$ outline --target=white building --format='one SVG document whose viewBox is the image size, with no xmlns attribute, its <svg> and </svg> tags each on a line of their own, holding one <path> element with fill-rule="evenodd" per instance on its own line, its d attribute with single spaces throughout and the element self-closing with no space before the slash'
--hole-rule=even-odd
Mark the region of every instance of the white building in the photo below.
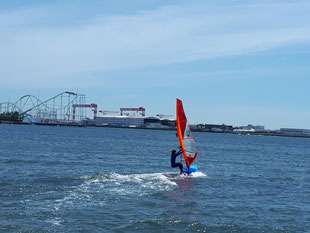
<svg viewBox="0 0 310 233">
<path fill-rule="evenodd" d="M 238 127 L 239 128 L 234 130 L 234 131 L 239 132 L 251 132 L 264 131 L 265 129 L 265 127 L 261 125 L 259 125 L 255 126 L 250 124 L 246 126 L 242 126 Z"/>
<path fill-rule="evenodd" d="M 106 115 L 106 116 L 96 118 L 96 126 L 110 126 L 129 127 L 140 127 L 144 125 L 144 121 L 145 117 L 143 116 L 115 116 L 109 115 L 111 116 Z"/>
<path fill-rule="evenodd" d="M 176 120 L 174 119 L 161 119 L 154 117 L 148 117 L 144 119 L 144 123 L 146 128 L 160 129 L 171 128 L 175 128 L 176 126 Z"/>
</svg>

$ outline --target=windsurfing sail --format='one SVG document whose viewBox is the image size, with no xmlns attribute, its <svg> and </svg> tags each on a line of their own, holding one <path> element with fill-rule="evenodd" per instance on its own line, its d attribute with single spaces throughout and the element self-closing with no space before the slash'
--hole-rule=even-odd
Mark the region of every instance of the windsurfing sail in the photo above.
<svg viewBox="0 0 310 233">
<path fill-rule="evenodd" d="M 192 165 L 196 158 L 198 154 L 194 138 L 191 131 L 183 108 L 183 104 L 181 100 L 177 99 L 176 111 L 177 121 L 177 125 L 178 135 L 181 147 L 183 151 L 183 155 L 187 166 L 188 168 Z"/>
</svg>

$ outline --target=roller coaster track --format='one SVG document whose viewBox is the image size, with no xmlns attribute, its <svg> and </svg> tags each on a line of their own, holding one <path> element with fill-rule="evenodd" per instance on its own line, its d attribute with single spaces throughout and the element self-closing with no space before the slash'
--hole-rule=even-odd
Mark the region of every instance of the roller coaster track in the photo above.
<svg viewBox="0 0 310 233">
<path fill-rule="evenodd" d="M 32 95 L 27 95 L 23 96 L 13 103 L 7 102 L 0 103 L 0 113 L 14 112 L 18 112 L 23 118 L 27 118 L 33 120 L 35 119 L 36 122 L 47 123 L 60 122 L 64 122 L 81 121 L 85 116 L 85 111 L 82 109 L 75 113 L 75 118 L 73 118 L 73 104 L 85 104 L 86 99 L 85 95 L 81 94 L 77 94 L 72 92 L 63 92 L 55 96 L 44 101 L 42 101 L 38 98 Z"/>
</svg>

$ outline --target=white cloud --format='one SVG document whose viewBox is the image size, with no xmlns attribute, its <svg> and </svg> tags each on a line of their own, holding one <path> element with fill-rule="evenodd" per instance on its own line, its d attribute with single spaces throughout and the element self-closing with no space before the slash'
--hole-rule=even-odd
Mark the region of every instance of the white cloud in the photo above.
<svg viewBox="0 0 310 233">
<path fill-rule="evenodd" d="M 297 3 L 289 3 L 281 1 L 274 1 L 270 3 L 264 1 L 259 4 L 244 4 L 236 2 L 229 4 L 219 4 L 203 4 L 162 7 L 151 11 L 143 11 L 133 15 L 99 15 L 82 24 L 75 24 L 71 27 L 58 27 L 59 23 L 57 19 L 60 13 L 56 13 L 57 6 L 51 13 L 48 7 L 23 10 L 0 14 L 0 51 L 0 61 L 1 65 L 0 76 L 3 85 L 11 85 L 17 82 L 21 85 L 39 81 L 43 83 L 47 81 L 51 83 L 58 80 L 65 84 L 65 77 L 72 77 L 79 74 L 146 66 L 190 61 L 194 60 L 245 54 L 303 42 L 310 42 L 310 17 L 308 13 L 310 9 L 310 4 L 304 0 Z"/>
</svg>

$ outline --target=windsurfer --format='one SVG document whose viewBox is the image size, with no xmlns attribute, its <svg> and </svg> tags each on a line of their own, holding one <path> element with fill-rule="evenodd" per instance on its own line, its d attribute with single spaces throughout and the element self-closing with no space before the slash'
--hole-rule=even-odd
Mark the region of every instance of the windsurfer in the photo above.
<svg viewBox="0 0 310 233">
<path fill-rule="evenodd" d="M 172 150 L 171 155 L 171 167 L 176 168 L 174 167 L 179 167 L 180 171 L 180 174 L 183 174 L 184 173 L 183 169 L 183 165 L 180 163 L 176 163 L 176 160 L 177 156 L 178 156 L 184 152 L 181 150 L 179 150 L 176 154 L 176 150 Z"/>
</svg>

